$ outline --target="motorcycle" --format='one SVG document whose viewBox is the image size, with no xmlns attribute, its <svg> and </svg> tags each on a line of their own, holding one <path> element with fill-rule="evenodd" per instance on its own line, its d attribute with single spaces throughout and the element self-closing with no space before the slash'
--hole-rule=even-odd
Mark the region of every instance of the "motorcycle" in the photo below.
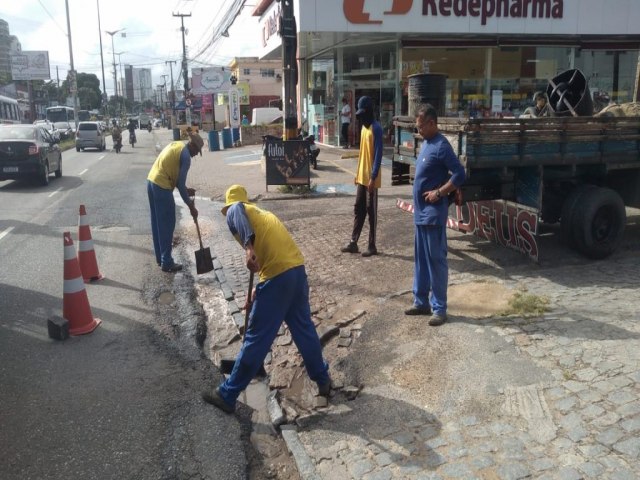
<svg viewBox="0 0 640 480">
<path fill-rule="evenodd" d="M 150 123 L 149 122 L 147 128 L 149 133 L 151 133 L 152 129 L 152 124 Z"/>
<path fill-rule="evenodd" d="M 317 161 L 320 151 L 319 147 L 315 143 L 315 137 L 313 134 L 309 135 L 308 132 L 299 128 L 298 131 L 298 139 L 303 140 L 308 142 L 310 146 L 310 162 L 313 168 L 313 169 L 317 169 Z"/>
<path fill-rule="evenodd" d="M 131 145 L 133 149 L 137 140 L 136 139 L 136 137 L 135 132 L 130 132 L 129 137 L 129 142 Z"/>
<path fill-rule="evenodd" d="M 122 147 L 122 138 L 121 134 L 115 133 L 113 133 L 112 136 L 113 146 L 117 154 L 118 153 L 119 153 Z"/>
</svg>

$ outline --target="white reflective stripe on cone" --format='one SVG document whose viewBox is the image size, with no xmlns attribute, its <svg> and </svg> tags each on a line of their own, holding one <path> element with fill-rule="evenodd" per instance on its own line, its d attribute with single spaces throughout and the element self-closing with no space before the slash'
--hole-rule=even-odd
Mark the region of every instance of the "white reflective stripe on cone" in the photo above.
<svg viewBox="0 0 640 480">
<path fill-rule="evenodd" d="M 89 225 L 88 215 L 80 215 L 79 218 L 79 226 L 85 226 Z"/>
<path fill-rule="evenodd" d="M 82 277 L 78 277 L 70 280 L 64 280 L 63 291 L 64 294 L 72 294 L 81 292 L 85 289 L 84 282 Z"/>
<path fill-rule="evenodd" d="M 76 258 L 76 254 L 74 245 L 73 244 L 64 247 L 64 260 L 70 260 Z"/>
<path fill-rule="evenodd" d="M 82 240 L 78 242 L 78 250 L 79 252 L 83 252 L 90 251 L 94 249 L 92 239 L 88 240 Z"/>
</svg>

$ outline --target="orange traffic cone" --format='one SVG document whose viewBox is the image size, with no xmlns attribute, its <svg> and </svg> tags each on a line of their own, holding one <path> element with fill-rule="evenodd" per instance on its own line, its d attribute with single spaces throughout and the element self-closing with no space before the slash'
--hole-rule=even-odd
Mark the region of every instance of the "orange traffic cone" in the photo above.
<svg viewBox="0 0 640 480">
<path fill-rule="evenodd" d="M 78 259 L 82 273 L 83 278 L 85 283 L 100 280 L 104 277 L 99 272 L 91 234 L 89 223 L 84 205 L 80 205 L 79 214 L 79 236 Z"/>
<path fill-rule="evenodd" d="M 93 317 L 84 285 L 82 275 L 72 239 L 69 232 L 64 232 L 63 236 L 64 240 L 64 276 L 63 299 L 63 316 L 69 323 L 69 333 L 72 335 L 78 335 L 91 333 L 102 321 Z"/>
</svg>

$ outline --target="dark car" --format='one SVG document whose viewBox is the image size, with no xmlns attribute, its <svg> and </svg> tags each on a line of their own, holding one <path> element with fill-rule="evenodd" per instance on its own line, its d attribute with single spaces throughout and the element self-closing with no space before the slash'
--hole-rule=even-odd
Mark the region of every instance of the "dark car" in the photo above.
<svg viewBox="0 0 640 480">
<path fill-rule="evenodd" d="M 0 125 L 0 182 L 8 179 L 31 178 L 37 179 L 43 185 L 48 185 L 50 172 L 54 170 L 56 178 L 62 177 L 62 161 L 59 141 L 54 139 L 46 129 L 39 125 L 26 125 L 17 124 L 13 125 Z"/>
</svg>

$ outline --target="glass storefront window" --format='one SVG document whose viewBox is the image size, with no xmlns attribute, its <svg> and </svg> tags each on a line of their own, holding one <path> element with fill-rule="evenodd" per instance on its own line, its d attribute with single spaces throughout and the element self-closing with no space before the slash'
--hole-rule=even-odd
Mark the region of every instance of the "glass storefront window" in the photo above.
<svg viewBox="0 0 640 480">
<path fill-rule="evenodd" d="M 382 125 L 385 136 L 384 143 L 391 144 L 392 119 L 395 114 L 397 47 L 394 43 L 388 43 L 341 47 L 308 61 L 307 66 L 308 73 L 307 100 L 309 131 L 315 135 L 319 142 L 331 145 L 340 145 L 340 112 L 342 108 L 342 98 L 347 98 L 352 114 L 349 132 L 349 144 L 357 145 L 359 141 L 360 126 L 355 118 L 358 99 L 365 94 L 373 99 L 376 109 L 376 115 Z"/>
</svg>

